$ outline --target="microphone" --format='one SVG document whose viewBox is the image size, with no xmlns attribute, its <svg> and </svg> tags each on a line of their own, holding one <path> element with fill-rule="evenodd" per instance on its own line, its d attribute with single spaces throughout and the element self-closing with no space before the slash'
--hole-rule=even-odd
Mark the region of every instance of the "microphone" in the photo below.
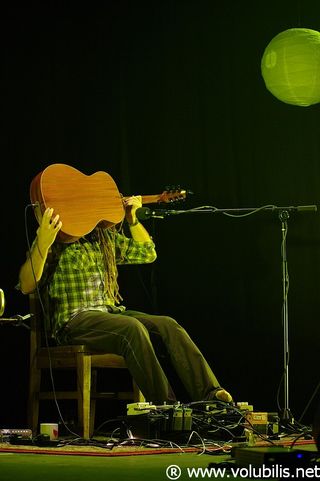
<svg viewBox="0 0 320 481">
<path fill-rule="evenodd" d="M 296 207 L 297 211 L 311 211 L 316 212 L 317 210 L 317 206 L 315 205 L 301 205 L 303 206 L 298 206 Z"/>
<path fill-rule="evenodd" d="M 296 206 L 285 206 L 287 207 L 271 206 L 272 211 L 273 210 L 284 211 L 293 211 L 302 212 L 306 211 L 313 212 L 317 212 L 317 205 L 300 205 Z"/>
<path fill-rule="evenodd" d="M 152 218 L 164 218 L 165 215 L 168 215 L 169 211 L 162 209 L 151 210 L 150 208 L 146 207 L 141 207 L 136 210 L 136 215 L 139 220 L 146 220 Z M 174 211 L 170 211 L 171 214 Z"/>
</svg>

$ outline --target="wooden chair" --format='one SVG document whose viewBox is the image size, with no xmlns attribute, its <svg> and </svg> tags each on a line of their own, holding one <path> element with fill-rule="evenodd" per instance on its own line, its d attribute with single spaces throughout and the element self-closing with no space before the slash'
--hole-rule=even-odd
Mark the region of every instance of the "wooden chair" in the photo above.
<svg viewBox="0 0 320 481">
<path fill-rule="evenodd" d="M 133 379 L 131 391 L 119 392 L 106 392 L 100 393 L 96 391 L 97 368 L 126 369 L 124 357 L 114 354 L 98 354 L 90 352 L 84 345 L 50 346 L 44 346 L 42 341 L 43 335 L 41 306 L 37 297 L 33 294 L 29 296 L 30 302 L 30 310 L 33 315 L 31 322 L 30 345 L 30 365 L 28 411 L 28 423 L 34 435 L 38 432 L 39 414 L 39 404 L 41 400 L 56 399 L 73 399 L 77 401 L 78 415 L 78 422 L 83 438 L 87 439 L 91 437 L 94 430 L 96 399 L 126 399 L 136 402 L 145 401 L 143 396 Z M 77 388 L 75 391 L 42 391 L 41 382 L 41 375 L 43 369 L 53 369 L 53 378 L 55 369 L 71 369 L 75 372 Z"/>
</svg>

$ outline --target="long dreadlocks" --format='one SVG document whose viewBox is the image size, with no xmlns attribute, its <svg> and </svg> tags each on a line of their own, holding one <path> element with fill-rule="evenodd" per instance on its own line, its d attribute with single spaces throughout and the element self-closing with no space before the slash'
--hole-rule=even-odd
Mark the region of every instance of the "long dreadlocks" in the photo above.
<svg viewBox="0 0 320 481">
<path fill-rule="evenodd" d="M 119 304 L 123 300 L 121 296 L 119 291 L 118 278 L 118 272 L 116 264 L 115 242 L 114 242 L 116 231 L 114 226 L 107 229 L 98 226 L 96 229 L 98 240 L 100 246 L 102 251 L 105 269 L 105 290 L 108 298 L 112 299 L 115 304 Z"/>
</svg>

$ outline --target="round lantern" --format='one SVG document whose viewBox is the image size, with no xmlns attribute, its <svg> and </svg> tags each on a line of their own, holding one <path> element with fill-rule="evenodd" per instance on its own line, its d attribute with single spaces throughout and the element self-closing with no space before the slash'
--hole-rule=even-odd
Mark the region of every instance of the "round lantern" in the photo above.
<svg viewBox="0 0 320 481">
<path fill-rule="evenodd" d="M 267 46 L 263 54 L 261 62 L 261 69 L 263 78 L 267 89 L 278 99 L 285 103 L 300 106 L 309 106 L 320 102 L 320 32 L 314 30 L 303 28 L 293 28 L 282 32 L 275 36 Z"/>
</svg>

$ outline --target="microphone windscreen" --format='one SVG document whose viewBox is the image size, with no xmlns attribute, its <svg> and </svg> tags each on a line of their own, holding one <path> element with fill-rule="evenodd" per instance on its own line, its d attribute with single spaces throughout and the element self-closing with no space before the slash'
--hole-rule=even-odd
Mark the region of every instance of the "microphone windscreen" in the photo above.
<svg viewBox="0 0 320 481">
<path fill-rule="evenodd" d="M 136 210 L 136 215 L 139 220 L 144 220 L 148 219 L 152 216 L 152 212 L 151 212 L 150 208 L 145 207 L 141 207 Z"/>
</svg>

